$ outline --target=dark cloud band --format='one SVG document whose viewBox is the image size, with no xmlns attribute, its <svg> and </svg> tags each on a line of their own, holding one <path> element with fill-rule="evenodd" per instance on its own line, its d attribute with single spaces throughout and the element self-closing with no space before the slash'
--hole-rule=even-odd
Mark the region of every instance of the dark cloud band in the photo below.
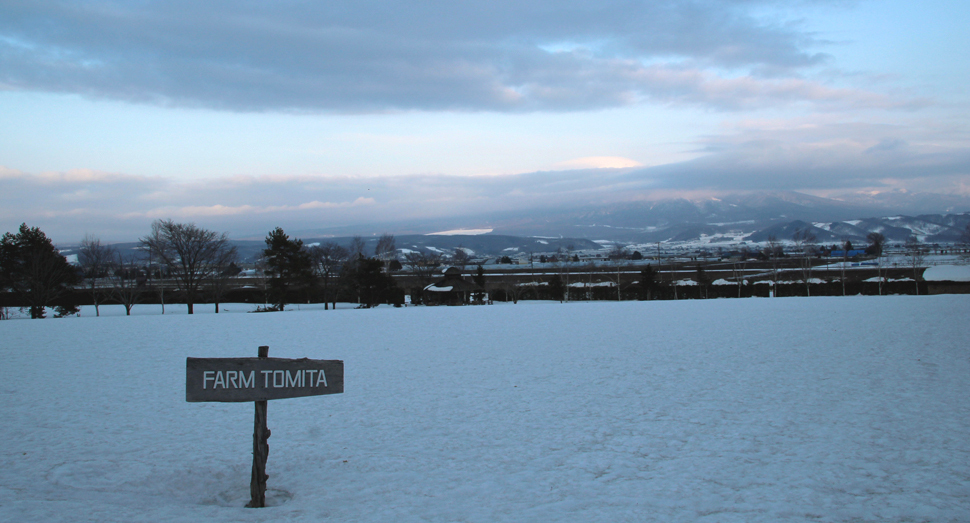
<svg viewBox="0 0 970 523">
<path fill-rule="evenodd" d="M 800 101 L 884 105 L 893 103 L 865 93 L 827 89 L 795 78 L 795 71 L 826 61 L 826 56 L 812 50 L 822 43 L 793 25 L 767 22 L 746 13 L 753 2 L 604 0 L 600 2 L 561 1 L 431 2 L 270 2 L 6 2 L 0 9 L 0 82 L 9 88 L 74 93 L 128 101 L 246 111 L 373 112 L 403 110 L 520 111 L 570 111 L 627 105 L 644 101 L 699 105 L 728 110 Z M 727 77 L 712 71 L 734 71 Z"/>
</svg>

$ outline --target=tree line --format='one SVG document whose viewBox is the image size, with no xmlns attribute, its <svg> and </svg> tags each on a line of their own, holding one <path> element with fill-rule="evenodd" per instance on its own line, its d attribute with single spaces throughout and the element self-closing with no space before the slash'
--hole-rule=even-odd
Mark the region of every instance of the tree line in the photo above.
<svg viewBox="0 0 970 523">
<path fill-rule="evenodd" d="M 128 313 L 152 291 L 164 314 L 166 292 L 177 291 L 189 314 L 193 314 L 195 304 L 207 300 L 214 304 L 217 313 L 224 296 L 231 290 L 230 279 L 240 273 L 237 251 L 226 234 L 171 220 L 155 220 L 148 235 L 139 239 L 141 256 L 122 254 L 96 237 L 86 236 L 79 245 L 77 266 L 70 264 L 40 229 L 22 224 L 16 233 L 6 232 L 0 240 L 0 292 L 13 296 L 15 304 L 34 318 L 43 318 L 52 304 L 57 317 L 78 313 L 78 305 L 65 297 L 76 295 L 77 288 L 83 288 L 99 316 L 101 303 L 120 303 Z M 278 311 L 301 293 L 335 307 L 339 296 L 359 303 L 361 307 L 403 302 L 403 294 L 389 274 L 402 268 L 392 234 L 381 235 L 372 256 L 367 255 L 364 239 L 356 235 L 346 248 L 332 241 L 307 247 L 300 239 L 291 239 L 279 226 L 267 234 L 264 248 L 256 264 L 265 304 L 259 311 Z M 819 245 L 810 230 L 797 229 L 792 238 L 806 295 L 811 295 L 814 259 L 841 251 L 842 295 L 847 293 L 844 271 L 854 246 L 847 239 L 829 249 Z M 449 259 L 438 252 L 408 252 L 403 256 L 412 273 L 422 284 L 429 283 L 444 262 L 463 269 L 472 260 L 460 245 Z M 755 258 L 769 263 L 776 285 L 780 259 L 788 257 L 777 238 L 771 235 L 760 251 L 743 250 L 735 263 L 738 298 L 742 295 L 745 260 Z M 670 294 L 649 265 L 641 272 L 635 295 L 639 299 L 652 299 Z M 916 282 L 927 248 L 914 235 L 903 246 Z M 561 301 L 569 299 L 567 274 L 553 277 L 545 293 Z M 869 234 L 865 255 L 881 257 L 887 239 L 876 232 Z M 503 299 L 517 301 L 519 292 L 511 285 L 492 290 Z M 709 280 L 699 265 L 696 280 L 705 298 Z M 970 224 L 961 241 L 965 258 L 970 250 Z M 630 257 L 617 245 L 609 258 L 617 260 Z M 475 282 L 484 289 L 484 277 L 480 266 Z M 885 280 L 880 263 L 879 294 Z M 412 289 L 412 297 L 419 301 L 421 288 Z M 615 297 L 622 300 L 617 275 Z M 677 287 L 672 287 L 673 298 L 677 299 Z M 0 306 L 0 320 L 7 314 Z"/>
<path fill-rule="evenodd" d="M 45 318 L 47 309 L 53 305 L 56 317 L 76 314 L 79 310 L 77 303 L 66 299 L 82 287 L 100 317 L 100 305 L 109 302 L 123 304 L 127 314 L 152 291 L 164 311 L 167 286 L 162 282 L 171 282 L 190 315 L 194 313 L 195 305 L 205 300 L 212 301 L 218 314 L 221 301 L 230 289 L 230 279 L 240 273 L 237 251 L 225 233 L 218 233 L 190 223 L 181 223 L 170 220 L 155 220 L 148 235 L 139 239 L 141 256 L 125 255 L 95 237 L 86 236 L 79 245 L 76 266 L 70 263 L 39 228 L 22 224 L 16 233 L 6 232 L 0 241 L 0 290 L 12 294 L 16 304 L 32 318 Z M 379 239 L 374 257 L 365 254 L 365 241 L 355 236 L 348 249 L 333 242 L 306 247 L 301 240 L 291 238 L 278 226 L 265 237 L 266 246 L 256 264 L 265 293 L 266 306 L 260 311 L 282 310 L 292 296 L 302 290 L 322 291 L 326 308 L 337 302 L 338 290 L 353 295 L 362 307 L 371 307 L 382 303 L 403 302 L 403 295 L 387 272 L 402 266 L 394 257 L 395 243 L 393 235 L 385 234 Z"/>
</svg>

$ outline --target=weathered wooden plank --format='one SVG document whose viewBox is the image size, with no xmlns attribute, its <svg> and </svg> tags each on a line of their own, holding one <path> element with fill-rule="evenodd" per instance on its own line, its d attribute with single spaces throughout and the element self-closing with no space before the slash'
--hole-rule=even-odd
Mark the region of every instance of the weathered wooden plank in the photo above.
<svg viewBox="0 0 970 523">
<path fill-rule="evenodd" d="M 343 360 L 286 359 L 280 358 L 190 358 L 186 358 L 186 402 L 237 402 L 260 401 L 331 394 L 343 393 Z"/>
<path fill-rule="evenodd" d="M 251 500 L 246 506 L 252 508 L 265 508 L 265 500 L 266 482 L 269 476 L 265 473 L 269 450 L 268 439 L 272 433 L 267 426 L 267 401 L 254 401 L 255 409 L 253 444 L 253 461 L 251 481 Z M 268 346 L 258 346 L 258 358 L 265 360 L 268 356 Z"/>
</svg>

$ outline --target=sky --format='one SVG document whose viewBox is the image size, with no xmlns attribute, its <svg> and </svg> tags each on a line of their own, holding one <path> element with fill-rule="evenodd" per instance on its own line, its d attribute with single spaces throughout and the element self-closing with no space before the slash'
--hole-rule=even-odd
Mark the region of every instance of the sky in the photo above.
<svg viewBox="0 0 970 523">
<path fill-rule="evenodd" d="M 72 242 L 90 233 L 107 241 L 130 241 L 146 234 L 153 219 L 173 219 L 245 237 L 274 229 L 317 229 L 449 217 L 464 226 L 482 225 L 458 218 L 498 212 L 680 197 L 703 198 L 744 191 L 791 190 L 822 196 L 918 192 L 970 196 L 970 58 L 970 5 L 964 1 L 756 0 L 405 2 L 66 1 L 8 0 L 0 4 L 0 232 L 15 230 L 22 222 L 39 227 L 57 242 Z"/>
</svg>

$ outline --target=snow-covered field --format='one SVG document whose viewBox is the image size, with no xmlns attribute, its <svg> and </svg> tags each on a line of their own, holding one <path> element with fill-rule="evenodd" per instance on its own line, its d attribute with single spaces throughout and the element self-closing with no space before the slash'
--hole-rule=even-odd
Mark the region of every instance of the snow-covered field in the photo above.
<svg viewBox="0 0 970 523">
<path fill-rule="evenodd" d="M 970 296 L 895 296 L 557 304 L 521 302 L 517 305 L 233 314 L 106 316 L 0 321 L 0 521 L 372 521 L 376 522 L 869 521 L 969 521 L 970 515 L 970 350 L 967 333 Z M 270 356 L 343 359 L 346 367 L 344 394 L 270 402 L 269 509 L 248 509 L 253 420 L 252 404 L 185 403 L 185 358 L 255 356 L 257 345 L 270 345 Z"/>
</svg>

